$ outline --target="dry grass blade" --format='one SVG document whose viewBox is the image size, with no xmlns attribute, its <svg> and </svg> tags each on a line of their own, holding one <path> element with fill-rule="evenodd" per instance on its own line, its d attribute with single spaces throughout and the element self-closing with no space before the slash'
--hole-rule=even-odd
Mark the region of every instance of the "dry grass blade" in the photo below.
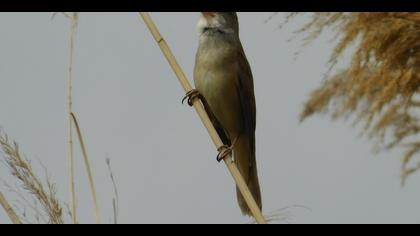
<svg viewBox="0 0 420 236">
<path fill-rule="evenodd" d="M 96 223 L 99 224 L 100 222 L 100 214 L 96 191 L 91 168 L 86 148 L 80 128 L 74 113 L 71 113 L 72 119 L 76 128 L 77 133 L 80 145 L 84 159 L 85 166 L 89 181 L 91 194 L 92 194 L 92 198 L 94 206 L 95 211 Z"/>
<path fill-rule="evenodd" d="M 37 202 L 41 205 L 44 212 L 48 217 L 48 223 L 55 224 L 64 224 L 62 207 L 56 197 L 56 192 L 55 185 L 48 180 L 47 181 L 47 185 L 46 189 L 41 181 L 34 172 L 30 162 L 24 159 L 21 155 L 18 144 L 16 142 L 10 143 L 6 135 L 0 135 L 0 144 L 2 153 L 4 157 L 4 161 L 13 176 L 17 178 L 23 186 L 26 191 L 30 192 Z"/>
<path fill-rule="evenodd" d="M 0 193 L 0 205 L 3 207 L 10 219 L 13 224 L 21 224 L 21 222 L 19 218 L 16 214 L 15 212 L 5 198 L 1 192 Z"/>
<path fill-rule="evenodd" d="M 181 85 L 185 91 L 187 93 L 191 91 L 192 87 L 171 51 L 165 40 L 164 40 L 149 14 L 145 12 L 141 12 L 139 13 L 152 35 L 177 77 Z M 251 193 L 244 179 L 232 159 L 231 155 L 228 155 L 224 160 L 225 163 L 242 195 L 244 198 L 254 217 L 258 223 L 265 224 L 266 221 L 263 215 Z M 193 99 L 193 105 L 203 124 L 206 128 L 213 142 L 218 149 L 224 145 L 209 118 L 202 105 L 197 99 Z"/>
<path fill-rule="evenodd" d="M 108 159 L 107 157 L 106 162 L 110 176 L 113 186 L 115 198 L 113 198 L 113 208 L 114 220 L 114 224 L 118 224 L 119 203 L 119 196 L 117 186 L 113 173 L 111 166 L 111 162 L 109 158 Z"/>
</svg>

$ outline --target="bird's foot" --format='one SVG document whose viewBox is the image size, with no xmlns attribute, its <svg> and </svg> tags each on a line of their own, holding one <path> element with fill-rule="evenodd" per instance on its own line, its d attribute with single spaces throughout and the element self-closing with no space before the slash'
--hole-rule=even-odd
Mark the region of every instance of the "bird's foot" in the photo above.
<svg viewBox="0 0 420 236">
<path fill-rule="evenodd" d="M 228 156 L 232 154 L 233 150 L 230 146 L 226 145 L 223 145 L 221 146 L 217 149 L 219 153 L 218 153 L 217 157 L 217 161 L 220 162 L 226 158 Z"/>
<path fill-rule="evenodd" d="M 220 162 L 225 159 L 228 155 L 232 155 L 233 150 L 234 146 L 235 145 L 238 138 L 239 137 L 236 137 L 233 142 L 231 146 L 225 145 L 220 146 L 218 149 L 217 161 Z"/>
<path fill-rule="evenodd" d="M 187 92 L 185 96 L 182 100 L 182 105 L 186 99 L 189 106 L 193 106 L 193 103 L 196 98 L 202 99 L 202 95 L 197 91 L 199 90 L 193 89 L 188 92 Z"/>
</svg>

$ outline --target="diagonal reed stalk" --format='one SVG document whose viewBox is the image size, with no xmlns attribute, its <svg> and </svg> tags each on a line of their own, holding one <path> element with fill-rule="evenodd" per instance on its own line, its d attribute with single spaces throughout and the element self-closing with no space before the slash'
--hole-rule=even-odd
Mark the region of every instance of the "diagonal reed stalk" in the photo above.
<svg viewBox="0 0 420 236">
<path fill-rule="evenodd" d="M 74 114 L 75 113 L 71 113 L 71 116 L 75 126 L 80 144 L 80 145 L 84 159 L 85 166 L 89 181 L 90 188 L 92 196 L 92 198 L 95 210 L 96 223 L 99 224 L 100 222 L 100 214 L 99 207 L 97 199 L 96 191 L 93 179 L 92 171 L 91 169 L 89 160 L 85 144 L 83 140 L 83 138 L 80 127 Z"/>
<path fill-rule="evenodd" d="M 150 16 L 147 12 L 139 12 L 140 15 L 149 29 L 153 37 L 158 44 L 162 52 L 166 58 L 169 64 L 173 70 L 186 93 L 192 90 L 192 88 L 181 68 L 177 62 L 168 45 L 159 32 L 156 26 Z M 247 185 L 234 162 L 231 155 L 228 155 L 224 160 L 225 163 L 235 181 L 238 188 L 243 196 L 255 219 L 257 223 L 262 224 L 266 224 L 266 221 L 263 215 L 251 193 Z M 202 105 L 197 99 L 193 99 L 193 106 L 198 114 L 203 124 L 206 128 L 213 142 L 218 149 L 224 145 L 210 120 Z"/>
<path fill-rule="evenodd" d="M 9 217 L 13 224 L 21 224 L 21 222 L 19 218 L 14 211 L 1 192 L 0 193 L 0 204 L 4 209 Z"/>
</svg>

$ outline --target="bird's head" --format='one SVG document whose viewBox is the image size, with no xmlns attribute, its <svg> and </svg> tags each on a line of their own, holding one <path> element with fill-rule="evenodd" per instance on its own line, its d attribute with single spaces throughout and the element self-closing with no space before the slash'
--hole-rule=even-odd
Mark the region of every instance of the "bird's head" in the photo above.
<svg viewBox="0 0 420 236">
<path fill-rule="evenodd" d="M 238 24 L 238 20 L 236 12 L 201 12 L 201 16 L 198 25 L 198 27 L 200 34 L 204 33 L 208 31 L 229 34 L 238 34 L 239 28 Z"/>
</svg>

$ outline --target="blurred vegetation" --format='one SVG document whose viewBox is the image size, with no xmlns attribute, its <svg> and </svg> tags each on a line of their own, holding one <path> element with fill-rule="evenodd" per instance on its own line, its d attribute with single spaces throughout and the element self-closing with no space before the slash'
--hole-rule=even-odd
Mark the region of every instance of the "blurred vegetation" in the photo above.
<svg viewBox="0 0 420 236">
<path fill-rule="evenodd" d="M 419 117 L 420 97 L 418 96 L 420 81 L 420 13 L 388 12 L 380 12 L 376 13 L 292 13 L 287 15 L 287 20 L 301 14 L 311 14 L 311 19 L 297 33 L 306 34 L 305 41 L 309 43 L 318 37 L 327 28 L 334 31 L 336 45 L 329 62 L 333 69 L 346 49 L 354 47 L 350 65 L 345 69 L 332 74 L 329 72 L 323 83 L 313 91 L 305 105 L 300 117 L 302 121 L 315 114 L 321 113 L 330 115 L 333 119 L 348 118 L 351 114 L 356 116 L 355 123 L 363 122 L 363 132 L 371 139 L 376 140 L 382 150 L 387 150 L 399 147 L 404 149 L 402 164 L 402 183 L 411 174 L 420 168 L 420 160 L 418 156 L 420 149 L 420 141 L 418 137 L 420 129 Z"/>
<path fill-rule="evenodd" d="M 17 143 L 9 140 L 9 138 L 4 133 L 0 133 L 0 156 L 5 159 L 0 160 L 8 169 L 16 181 L 18 185 L 11 185 L 11 183 L 3 183 L 17 197 L 18 207 L 14 207 L 16 211 L 16 216 L 22 223 L 33 223 L 64 224 L 64 219 L 62 203 L 58 199 L 56 195 L 56 185 L 51 181 L 45 168 L 46 176 L 45 181 L 42 181 L 41 179 L 35 172 L 30 161 L 23 157 Z"/>
</svg>

